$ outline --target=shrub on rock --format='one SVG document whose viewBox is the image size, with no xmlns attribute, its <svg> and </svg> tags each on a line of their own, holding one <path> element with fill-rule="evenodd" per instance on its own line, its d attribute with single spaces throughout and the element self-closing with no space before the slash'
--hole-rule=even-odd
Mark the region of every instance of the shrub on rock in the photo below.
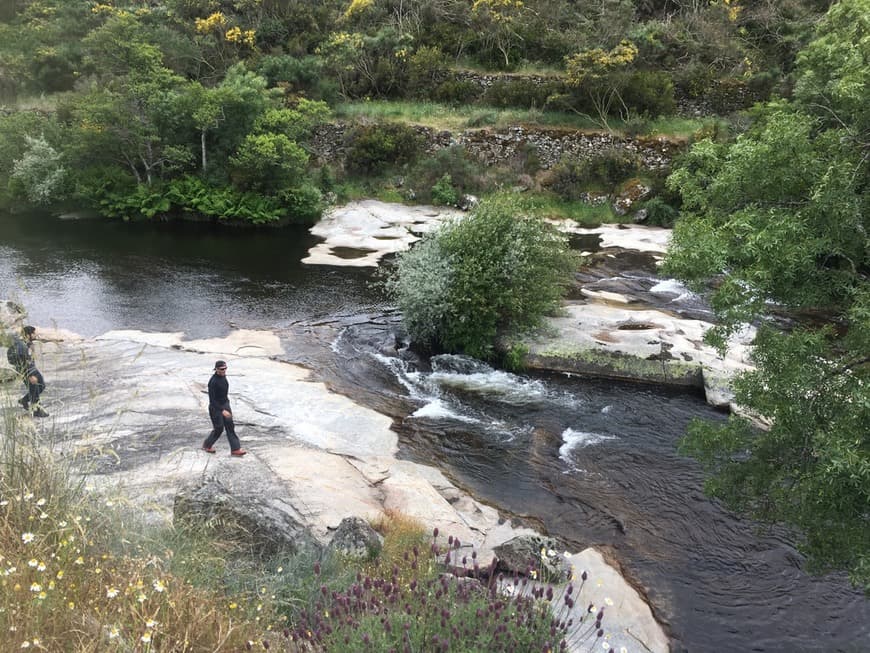
<svg viewBox="0 0 870 653">
<path fill-rule="evenodd" d="M 524 331 L 538 326 L 544 315 L 558 307 L 573 266 L 573 259 L 565 236 L 532 214 L 516 197 L 502 196 L 483 201 L 466 217 L 447 223 L 399 257 L 397 267 L 388 285 L 402 312 L 405 326 L 414 341 L 434 349 L 466 354 L 483 359 L 491 358 L 497 338 L 507 333 Z"/>
</svg>

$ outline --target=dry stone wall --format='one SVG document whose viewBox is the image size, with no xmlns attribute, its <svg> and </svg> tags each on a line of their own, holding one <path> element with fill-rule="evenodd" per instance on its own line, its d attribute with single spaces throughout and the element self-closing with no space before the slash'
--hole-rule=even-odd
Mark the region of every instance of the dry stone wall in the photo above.
<svg viewBox="0 0 870 653">
<path fill-rule="evenodd" d="M 672 160 L 685 146 L 685 142 L 664 138 L 623 138 L 609 133 L 547 128 L 534 128 L 519 126 L 499 129 L 491 128 L 468 130 L 454 133 L 417 126 L 416 130 L 423 139 L 427 153 L 455 145 L 462 146 L 486 166 L 500 165 L 532 151 L 536 154 L 542 169 L 549 169 L 566 155 L 579 159 L 588 159 L 607 150 L 621 148 L 638 155 L 647 169 L 662 172 L 669 168 Z M 332 123 L 320 127 L 315 131 L 311 144 L 312 151 L 321 161 L 335 163 L 343 161 L 347 146 L 347 135 L 351 126 L 345 123 Z"/>
</svg>

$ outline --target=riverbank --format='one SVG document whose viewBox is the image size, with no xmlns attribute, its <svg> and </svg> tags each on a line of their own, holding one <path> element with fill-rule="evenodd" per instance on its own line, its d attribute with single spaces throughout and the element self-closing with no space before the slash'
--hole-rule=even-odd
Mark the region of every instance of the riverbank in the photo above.
<svg viewBox="0 0 870 653">
<path fill-rule="evenodd" d="M 41 325 L 37 356 L 50 385 L 44 402 L 52 417 L 33 421 L 14 405 L 14 384 L 4 384 L 8 399 L 3 403 L 23 428 L 55 435 L 55 449 L 75 464 L 90 491 L 100 497 L 133 505 L 151 522 L 171 520 L 174 501 L 181 488 L 207 477 L 233 488 L 262 488 L 290 517 L 304 524 L 313 537 L 325 545 L 343 519 L 350 516 L 373 520 L 389 512 L 403 513 L 476 551 L 481 566 L 490 562 L 494 548 L 517 536 L 535 534 L 464 493 L 436 469 L 397 458 L 397 439 L 389 418 L 357 404 L 312 380 L 305 368 L 284 361 L 287 336 L 269 331 L 238 330 L 222 338 L 187 340 L 182 334 L 111 331 L 95 338 L 85 338 Z M 641 596 L 600 556 L 588 550 L 570 559 L 600 583 L 590 583 L 577 603 L 614 604 L 608 615 L 610 640 L 617 649 L 641 639 L 652 651 L 668 651 L 668 639 Z M 230 457 L 223 439 L 213 457 L 199 449 L 208 428 L 205 387 L 215 358 L 228 360 L 230 389 L 239 434 L 249 454 L 241 460 Z"/>
</svg>

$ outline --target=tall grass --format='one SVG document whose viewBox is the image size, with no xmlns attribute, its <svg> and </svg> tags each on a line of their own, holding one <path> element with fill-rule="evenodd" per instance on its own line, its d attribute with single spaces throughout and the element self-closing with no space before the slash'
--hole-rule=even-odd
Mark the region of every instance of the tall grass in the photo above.
<svg viewBox="0 0 870 653">
<path fill-rule="evenodd" d="M 544 112 L 538 109 L 504 109 L 474 105 L 455 107 L 432 102 L 419 102 L 379 100 L 339 104 L 336 108 L 336 117 L 343 119 L 356 119 L 363 118 L 420 124 L 434 129 L 455 131 L 469 128 L 484 127 L 503 128 L 519 124 L 553 126 L 560 126 L 576 129 L 596 129 L 596 124 L 592 120 L 576 114 L 555 112 Z"/>
<path fill-rule="evenodd" d="M 530 109 L 498 108 L 478 105 L 452 106 L 423 101 L 415 102 L 405 101 L 368 100 L 340 104 L 334 109 L 338 118 L 347 120 L 365 118 L 373 120 L 402 122 L 424 125 L 434 129 L 456 131 L 470 128 L 485 127 L 502 128 L 521 125 L 596 131 L 601 129 L 600 121 L 581 114 Z M 713 124 L 713 118 L 698 119 L 671 116 L 645 120 L 624 122 L 617 119 L 609 121 L 609 126 L 618 132 L 623 130 L 642 135 L 687 139 L 704 128 Z"/>
<path fill-rule="evenodd" d="M 8 392 L 3 399 L 3 434 L 0 455 L 0 636 L 3 651 L 27 649 L 80 653 L 126 651 L 214 651 L 242 645 L 255 626 L 238 617 L 221 592 L 197 586 L 173 570 L 166 557 L 145 554 L 120 526 L 114 501 L 99 498 L 85 490 L 85 481 L 72 470 L 73 461 L 54 456 L 54 430 L 45 422 L 36 423 L 12 407 Z"/>
</svg>

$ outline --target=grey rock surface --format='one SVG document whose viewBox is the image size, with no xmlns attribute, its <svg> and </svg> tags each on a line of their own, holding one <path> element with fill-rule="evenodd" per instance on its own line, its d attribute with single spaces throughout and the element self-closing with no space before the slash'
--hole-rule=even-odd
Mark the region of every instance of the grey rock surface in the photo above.
<svg viewBox="0 0 870 653">
<path fill-rule="evenodd" d="M 207 530 L 219 541 L 230 542 L 240 545 L 257 555 L 266 556 L 282 552 L 296 553 L 319 550 L 320 546 L 297 515 L 291 503 L 284 498 L 285 493 L 258 474 L 235 473 L 230 475 L 211 474 L 182 486 L 174 498 L 173 521 L 178 526 L 186 525 Z"/>
<path fill-rule="evenodd" d="M 372 557 L 381 551 L 383 544 L 383 537 L 373 529 L 369 522 L 359 517 L 352 517 L 344 518 L 337 528 L 328 546 L 329 551 L 354 559 L 364 559 Z"/>
<path fill-rule="evenodd" d="M 564 556 L 560 554 L 558 544 L 554 539 L 536 534 L 532 535 L 525 534 L 515 537 L 495 547 L 494 553 L 498 560 L 498 569 L 509 572 L 514 572 L 527 575 L 530 569 L 541 580 L 547 582 L 563 582 L 570 576 L 570 570 Z"/>
<path fill-rule="evenodd" d="M 268 331 L 236 331 L 221 339 L 185 340 L 182 334 L 115 331 L 90 340 L 65 332 L 40 327 L 39 362 L 51 384 L 44 400 L 52 418 L 38 422 L 16 411 L 22 427 L 43 435 L 81 475 L 86 487 L 96 495 L 137 507 L 149 522 L 167 523 L 171 518 L 233 522 L 252 536 L 249 544 L 261 553 L 280 546 L 326 546 L 342 521 L 349 517 L 370 521 L 395 510 L 439 530 L 443 541 L 450 535 L 460 539 L 463 551 L 475 550 L 481 568 L 490 565 L 496 547 L 521 534 L 541 537 L 529 529 L 514 527 L 494 510 L 459 490 L 436 468 L 396 459 L 397 440 L 389 418 L 358 405 L 309 378 L 308 370 L 281 360 L 282 338 Z M 249 455 L 232 459 L 224 439 L 217 442 L 218 454 L 209 455 L 199 448 L 209 429 L 205 388 L 215 358 L 230 361 L 230 392 L 238 432 Z M 667 639 L 646 603 L 640 597 L 613 620 L 613 627 L 638 623 L 653 634 L 647 640 L 649 650 L 664 653 L 668 650 L 655 644 Z M 611 592 L 631 595 L 632 589 L 613 567 L 602 561 L 599 568 Z M 14 402 L 7 389 L 6 407 Z"/>
</svg>

